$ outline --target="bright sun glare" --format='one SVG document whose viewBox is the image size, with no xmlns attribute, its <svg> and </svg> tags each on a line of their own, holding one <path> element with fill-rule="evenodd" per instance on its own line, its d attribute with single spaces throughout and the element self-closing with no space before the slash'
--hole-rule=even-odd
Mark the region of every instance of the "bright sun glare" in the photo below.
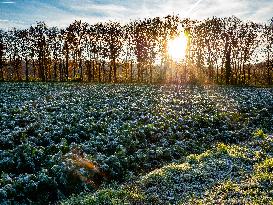
<svg viewBox="0 0 273 205">
<path fill-rule="evenodd" d="M 183 33 L 180 34 L 180 35 L 173 39 L 168 42 L 168 52 L 171 57 L 174 61 L 178 62 L 184 59 L 185 58 L 187 43 L 187 39 Z"/>
</svg>

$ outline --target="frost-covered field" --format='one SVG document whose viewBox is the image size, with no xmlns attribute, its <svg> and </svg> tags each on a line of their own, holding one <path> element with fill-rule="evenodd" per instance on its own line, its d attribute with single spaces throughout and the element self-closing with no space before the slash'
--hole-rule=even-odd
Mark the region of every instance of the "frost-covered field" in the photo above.
<svg viewBox="0 0 273 205">
<path fill-rule="evenodd" d="M 19 203 L 28 203 L 33 202 L 46 204 L 50 201 L 56 201 L 64 199 L 73 193 L 78 194 L 82 192 L 94 192 L 103 181 L 102 187 L 106 187 L 113 183 L 120 184 L 132 183 L 140 178 L 150 187 L 157 187 L 148 183 L 144 175 L 155 169 L 171 163 L 179 163 L 188 159 L 188 155 L 205 153 L 209 149 L 216 149 L 214 145 L 221 143 L 229 144 L 242 142 L 251 139 L 254 132 L 261 128 L 266 133 L 273 133 L 273 89 L 224 87 L 214 86 L 208 87 L 121 85 L 103 85 L 58 83 L 54 84 L 34 83 L 0 83 L 0 170 L 1 174 L 0 185 L 0 203 L 15 201 Z M 164 197 L 163 202 L 176 203 L 175 196 L 170 196 L 169 201 Z M 189 169 L 185 163 L 182 167 L 176 169 Z M 153 189 L 149 189 L 147 193 L 154 193 Z M 216 167 L 222 164 L 211 164 Z"/>
</svg>

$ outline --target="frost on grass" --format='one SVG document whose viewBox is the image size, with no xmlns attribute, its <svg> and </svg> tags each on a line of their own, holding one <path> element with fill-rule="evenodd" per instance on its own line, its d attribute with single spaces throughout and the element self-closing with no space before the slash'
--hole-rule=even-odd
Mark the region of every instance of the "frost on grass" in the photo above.
<svg viewBox="0 0 273 205">
<path fill-rule="evenodd" d="M 182 191 L 183 186 L 175 188 L 176 180 L 181 180 L 187 184 L 189 188 L 198 186 L 197 179 L 204 177 L 211 179 L 215 176 L 217 180 L 224 181 L 229 176 L 225 173 L 236 168 L 236 157 L 247 162 L 249 157 L 246 144 L 239 148 L 234 145 L 232 149 L 225 149 L 230 144 L 248 142 L 253 132 L 257 132 L 254 140 L 262 142 L 251 147 L 255 150 L 255 157 L 263 157 L 265 151 L 271 147 L 270 141 L 265 141 L 265 133 L 273 133 L 273 97 L 271 89 L 244 88 L 213 86 L 204 87 L 176 86 L 117 85 L 72 84 L 58 83 L 54 84 L 38 83 L 0 83 L 0 163 L 1 179 L 0 188 L 1 202 L 36 203 L 41 203 L 45 204 L 64 199 L 73 194 L 85 192 L 111 196 L 121 196 L 117 193 L 129 192 L 128 200 L 132 198 L 136 201 L 148 197 L 148 201 L 179 201 L 177 192 L 181 191 L 182 196 L 189 198 L 187 189 Z M 167 195 L 153 196 L 154 184 L 158 185 L 162 190 L 166 190 L 165 185 L 149 178 L 140 180 L 139 177 L 168 164 L 173 164 L 157 172 L 162 174 L 162 182 L 170 183 L 174 190 Z M 128 191 L 126 187 L 119 192 L 116 188 L 108 185 L 113 183 L 124 184 L 138 181 L 143 185 Z M 206 150 L 211 150 L 218 144 L 228 158 L 221 157 L 215 162 L 210 155 L 216 155 Z M 201 196 L 204 189 L 216 186 L 212 180 L 202 184 L 195 196 Z M 177 173 L 179 177 L 172 179 L 172 173 Z M 216 168 L 221 169 L 217 175 L 213 174 Z M 73 155 L 73 150 L 78 150 L 78 156 Z M 107 189 L 104 193 L 99 190 Z M 100 175 L 99 179 L 93 179 Z M 146 196 L 145 192 L 150 193 Z"/>
<path fill-rule="evenodd" d="M 272 156 L 273 152 L 273 141 L 272 137 L 265 135 L 262 142 L 255 136 L 251 139 L 249 143 L 244 143 L 237 145 L 232 145 L 218 144 L 213 148 L 201 154 L 190 155 L 180 163 L 172 163 L 155 170 L 141 177 L 133 183 L 119 186 L 114 186 L 110 189 L 103 189 L 99 190 L 94 194 L 75 196 L 63 202 L 63 204 L 144 204 L 208 204 L 272 204 L 273 195 L 273 188 L 272 184 L 273 176 L 272 172 L 273 168 L 273 160 Z M 259 151 L 254 148 L 261 146 Z M 271 143 L 270 147 L 265 146 Z"/>
</svg>

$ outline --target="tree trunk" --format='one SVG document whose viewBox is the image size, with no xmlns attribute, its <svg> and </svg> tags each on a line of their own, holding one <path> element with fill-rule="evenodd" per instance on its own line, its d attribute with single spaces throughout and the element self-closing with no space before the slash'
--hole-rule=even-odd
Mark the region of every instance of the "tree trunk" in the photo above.
<svg viewBox="0 0 273 205">
<path fill-rule="evenodd" d="M 82 63 L 82 59 L 80 58 L 79 66 L 80 70 L 80 80 L 83 81 L 83 72 Z"/>
<path fill-rule="evenodd" d="M 111 84 L 112 78 L 112 65 L 110 65 L 109 76 L 109 81 Z"/>
<path fill-rule="evenodd" d="M 105 62 L 103 61 L 102 69 L 103 73 L 103 82 L 106 82 L 106 75 Z"/>
<path fill-rule="evenodd" d="M 138 61 L 137 66 L 137 81 L 140 82 L 140 69 L 141 65 Z"/>
<path fill-rule="evenodd" d="M 62 81 L 63 81 L 63 73 L 64 75 L 63 70 L 63 64 L 62 59 L 59 64 L 59 80 Z"/>
<path fill-rule="evenodd" d="M 132 84 L 133 80 L 133 63 L 131 60 L 130 67 L 130 81 Z"/>
<path fill-rule="evenodd" d="M 102 64 L 100 62 L 98 70 L 98 82 L 101 83 L 101 70 Z"/>
<path fill-rule="evenodd" d="M 42 53 L 41 66 L 41 78 L 44 83 L 46 81 L 45 74 L 45 60 L 44 53 Z"/>
<path fill-rule="evenodd" d="M 51 81 L 52 80 L 52 76 L 51 65 L 52 64 L 51 59 L 48 59 L 48 62 L 46 67 L 47 67 L 46 71 L 47 69 L 47 74 L 46 77 L 47 75 L 46 79 Z"/>
<path fill-rule="evenodd" d="M 150 63 L 150 81 L 151 85 L 153 81 L 153 74 L 152 65 Z"/>
<path fill-rule="evenodd" d="M 67 50 L 66 57 L 65 70 L 65 77 L 66 81 L 68 81 L 68 77 L 69 67 L 69 55 Z"/>
<path fill-rule="evenodd" d="M 226 84 L 228 85 L 230 84 L 231 72 L 231 47 L 229 44 L 226 52 L 225 61 L 226 77 L 225 75 Z"/>
<path fill-rule="evenodd" d="M 58 62 L 55 58 L 54 65 L 54 81 L 57 81 L 57 62 Z"/>
<path fill-rule="evenodd" d="M 216 63 L 216 83 L 219 84 L 219 70 L 218 63 Z"/>
<path fill-rule="evenodd" d="M 128 76 L 129 68 L 129 63 L 127 61 L 124 63 L 125 73 L 125 81 L 127 84 L 128 80 Z M 122 73 L 123 73 L 123 72 L 122 71 Z M 123 75 L 122 76 L 123 78 Z M 122 79 L 122 81 L 123 81 L 123 80 Z"/>
<path fill-rule="evenodd" d="M 26 79 L 27 83 L 29 80 L 29 76 L 28 63 L 28 59 L 29 58 L 25 57 L 25 71 Z"/>
<path fill-rule="evenodd" d="M 94 83 L 95 79 L 95 61 L 92 61 L 92 80 Z"/>
<path fill-rule="evenodd" d="M 16 77 L 18 81 L 21 81 L 21 77 L 19 72 L 19 68 L 20 60 L 17 56 L 17 58 L 15 58 L 15 63 Z"/>
<path fill-rule="evenodd" d="M 87 81 L 90 82 L 91 82 L 91 62 L 90 61 L 86 61 L 85 64 L 87 68 Z"/>
<path fill-rule="evenodd" d="M 3 73 L 4 64 L 3 66 L 4 63 L 2 59 L 2 56 L 0 56 L 0 81 L 4 81 L 4 71 Z"/>
<path fill-rule="evenodd" d="M 242 67 L 243 71 L 243 83 L 245 86 L 246 82 L 246 75 L 245 64 L 244 62 Z"/>
<path fill-rule="evenodd" d="M 250 84 L 251 76 L 251 69 L 250 71 L 251 67 L 249 65 L 248 67 L 248 84 Z"/>
<path fill-rule="evenodd" d="M 72 79 L 75 79 L 76 73 L 76 65 L 75 65 L 77 60 L 76 59 L 76 55 L 74 51 L 73 59 L 74 57 L 73 62 L 73 75 Z"/>
<path fill-rule="evenodd" d="M 270 54 L 268 51 L 268 55 L 267 59 L 268 57 L 267 62 L 267 75 L 268 79 L 267 82 L 268 80 L 268 85 L 271 85 L 272 78 L 271 77 L 271 72 L 272 68 L 270 64 Z"/>
<path fill-rule="evenodd" d="M 117 81 L 117 67 L 115 59 L 113 59 L 113 64 L 114 78 L 114 83 L 118 82 Z"/>
<path fill-rule="evenodd" d="M 36 80 L 36 73 L 35 62 L 33 58 L 32 59 L 32 67 L 34 80 Z"/>
</svg>

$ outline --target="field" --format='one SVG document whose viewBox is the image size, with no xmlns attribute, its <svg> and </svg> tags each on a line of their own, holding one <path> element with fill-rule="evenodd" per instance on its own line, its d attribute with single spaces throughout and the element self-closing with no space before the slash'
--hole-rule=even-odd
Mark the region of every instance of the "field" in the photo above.
<svg viewBox="0 0 273 205">
<path fill-rule="evenodd" d="M 255 88 L 216 86 L 193 86 L 127 85 L 67 83 L 0 83 L 0 203 L 39 204 L 57 203 L 68 204 L 218 204 L 224 203 L 235 204 L 270 204 L 273 199 L 273 136 L 273 90 L 269 88 Z"/>
</svg>

